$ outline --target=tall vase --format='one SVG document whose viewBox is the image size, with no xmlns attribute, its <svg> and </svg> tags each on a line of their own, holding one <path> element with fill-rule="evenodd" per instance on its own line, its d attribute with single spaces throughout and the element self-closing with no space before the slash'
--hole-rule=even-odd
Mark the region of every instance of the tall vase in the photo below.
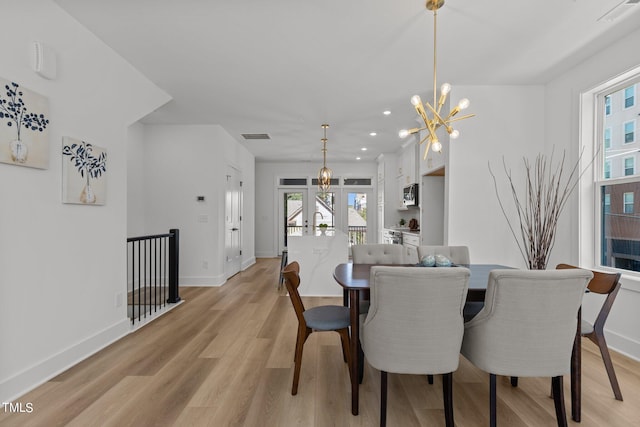
<svg viewBox="0 0 640 427">
<path fill-rule="evenodd" d="M 80 201 L 83 203 L 88 204 L 92 204 L 96 202 L 96 197 L 93 189 L 90 184 L 88 178 L 87 181 L 81 193 L 80 197 Z"/>
<path fill-rule="evenodd" d="M 10 142 L 12 160 L 19 163 L 25 163 L 27 159 L 28 152 L 28 148 L 26 144 L 19 139 Z"/>
</svg>

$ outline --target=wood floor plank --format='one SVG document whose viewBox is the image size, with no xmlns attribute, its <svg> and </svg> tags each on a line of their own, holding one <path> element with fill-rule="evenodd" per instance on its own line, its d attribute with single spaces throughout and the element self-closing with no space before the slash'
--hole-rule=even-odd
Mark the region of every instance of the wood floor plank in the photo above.
<svg viewBox="0 0 640 427">
<path fill-rule="evenodd" d="M 280 262 L 279 258 L 257 259 L 256 265 L 232 277 L 223 287 L 187 287 L 181 289 L 183 304 L 16 400 L 33 404 L 34 412 L 27 414 L 14 414 L 0 411 L 0 425 L 9 427 L 54 426 L 256 426 L 319 426 L 371 427 L 379 424 L 380 386 L 379 372 L 365 362 L 365 377 L 360 389 L 360 415 L 351 416 L 349 372 L 343 360 L 338 335 L 332 332 L 313 333 L 305 344 L 298 395 L 291 395 L 297 320 L 286 292 L 277 290 Z M 640 363 L 613 351 L 612 357 L 625 401 L 615 401 L 598 348 L 587 340 L 583 340 L 583 387 L 582 420 L 580 424 L 569 420 L 569 425 L 577 427 L 636 427 L 640 425 Z M 439 376 L 431 386 L 424 376 L 389 374 L 388 426 L 444 426 L 441 382 Z M 508 378 L 498 377 L 498 422 L 503 427 L 551 427 L 556 425 L 548 378 L 521 378 L 519 388 L 511 388 Z M 457 427 L 485 427 L 488 423 L 488 376 L 461 356 L 459 369 L 453 375 L 454 415 Z M 342 305 L 340 297 L 304 297 L 306 307 L 328 304 Z M 569 380 L 565 378 L 565 401 L 570 412 Z"/>
</svg>

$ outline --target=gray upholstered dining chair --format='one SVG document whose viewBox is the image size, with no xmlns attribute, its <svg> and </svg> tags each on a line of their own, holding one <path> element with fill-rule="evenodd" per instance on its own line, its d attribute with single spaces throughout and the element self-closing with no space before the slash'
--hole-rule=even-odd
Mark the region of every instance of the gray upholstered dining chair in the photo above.
<svg viewBox="0 0 640 427">
<path fill-rule="evenodd" d="M 402 245 L 394 244 L 359 244 L 351 246 L 352 254 L 352 259 L 353 263 L 364 264 L 404 264 L 404 253 Z"/>
<path fill-rule="evenodd" d="M 470 258 L 468 246 L 435 246 L 423 245 L 418 247 L 418 257 L 420 261 L 425 255 L 436 255 L 438 254 L 443 255 L 450 259 L 453 264 L 470 264 Z"/>
<path fill-rule="evenodd" d="M 420 261 L 425 255 L 443 255 L 450 259 L 453 264 L 470 264 L 470 256 L 468 246 L 435 246 L 423 245 L 418 247 L 418 257 Z M 463 313 L 465 321 L 467 321 L 474 317 L 482 308 L 484 304 L 483 302 L 476 301 L 466 302 Z"/>
<path fill-rule="evenodd" d="M 454 426 L 453 413 L 452 374 L 458 367 L 460 348 L 464 330 L 462 312 L 468 290 L 469 270 L 463 267 L 443 268 L 429 268 L 373 266 L 370 274 L 371 306 L 361 330 L 361 340 L 365 356 L 371 366 L 381 371 L 381 393 L 380 426 L 386 425 L 387 388 L 387 373 L 442 375 L 446 426 Z"/>
<path fill-rule="evenodd" d="M 586 288 L 593 275 L 590 271 L 574 269 L 570 270 L 494 270 L 490 272 L 483 309 L 471 320 L 466 323 L 461 353 L 478 368 L 490 374 L 490 426 L 496 426 L 496 375 L 515 377 L 552 377 L 552 386 L 557 422 L 559 426 L 567 426 L 563 389 L 563 375 L 570 373 L 570 361 L 577 328 L 577 314 Z"/>
</svg>

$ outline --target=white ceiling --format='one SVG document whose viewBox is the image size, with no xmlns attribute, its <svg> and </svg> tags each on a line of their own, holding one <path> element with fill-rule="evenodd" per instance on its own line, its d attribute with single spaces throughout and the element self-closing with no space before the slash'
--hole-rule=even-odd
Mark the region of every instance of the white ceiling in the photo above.
<svg viewBox="0 0 640 427">
<path fill-rule="evenodd" d="M 394 151 L 404 142 L 397 137 L 398 129 L 415 126 L 416 115 L 408 100 L 415 92 L 426 96 L 432 87 L 433 49 L 433 15 L 420 0 L 84 0 L 55 0 L 64 9 L 171 96 L 173 100 L 144 119 L 145 124 L 219 124 L 254 154 L 257 160 L 321 161 L 322 123 L 328 123 L 328 161 L 355 161 L 356 155 L 369 162 L 382 152 Z M 596 20 L 623 0 L 559 0 L 555 1 L 473 0 L 448 0 L 438 14 L 438 83 L 479 85 L 543 84 L 623 35 L 640 28 L 640 4 L 612 23 Z M 244 141 L 241 133 L 269 133 L 270 141 Z M 382 116 L 385 109 L 392 110 L 391 116 Z"/>
</svg>

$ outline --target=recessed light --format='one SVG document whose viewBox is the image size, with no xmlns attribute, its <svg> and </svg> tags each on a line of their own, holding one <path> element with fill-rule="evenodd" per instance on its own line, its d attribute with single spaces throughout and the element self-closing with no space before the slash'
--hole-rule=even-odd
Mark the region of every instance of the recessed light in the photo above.
<svg viewBox="0 0 640 427">
<path fill-rule="evenodd" d="M 361 158 L 360 157 L 356 157 L 356 160 L 361 160 Z"/>
<path fill-rule="evenodd" d="M 371 136 L 375 136 L 378 134 L 375 132 L 370 132 L 369 136 L 370 135 Z"/>
<path fill-rule="evenodd" d="M 362 151 L 367 151 L 367 148 L 366 147 L 362 147 L 361 150 Z"/>
<path fill-rule="evenodd" d="M 383 111 L 383 114 L 386 115 L 390 115 L 391 113 L 391 111 L 387 110 Z"/>
</svg>

